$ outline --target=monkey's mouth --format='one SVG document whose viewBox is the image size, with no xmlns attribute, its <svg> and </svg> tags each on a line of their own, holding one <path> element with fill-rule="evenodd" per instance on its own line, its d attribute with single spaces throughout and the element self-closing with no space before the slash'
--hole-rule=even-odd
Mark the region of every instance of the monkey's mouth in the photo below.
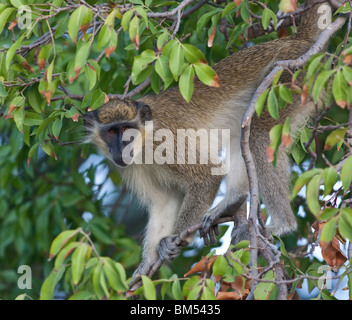
<svg viewBox="0 0 352 320">
<path fill-rule="evenodd" d="M 119 168 L 124 168 L 132 164 L 133 160 L 133 150 L 130 151 L 129 156 L 125 156 L 121 155 L 117 156 L 113 156 L 112 159 L 116 166 L 121 167 Z"/>
<path fill-rule="evenodd" d="M 116 164 L 115 165 L 121 168 L 124 168 L 128 166 L 133 162 L 131 160 L 131 163 L 127 163 L 122 160 L 121 161 L 119 160 L 114 160 L 112 161 Z"/>
</svg>

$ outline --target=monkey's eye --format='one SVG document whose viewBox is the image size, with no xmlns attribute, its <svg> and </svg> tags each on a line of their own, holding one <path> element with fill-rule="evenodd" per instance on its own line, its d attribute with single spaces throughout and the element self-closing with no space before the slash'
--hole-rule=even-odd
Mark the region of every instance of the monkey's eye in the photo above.
<svg viewBox="0 0 352 320">
<path fill-rule="evenodd" d="M 108 134 L 111 135 L 115 135 L 117 131 L 115 130 L 117 129 L 112 128 L 108 130 Z"/>
<path fill-rule="evenodd" d="M 122 130 L 122 132 L 124 132 L 132 128 L 130 127 L 123 127 Z"/>
</svg>

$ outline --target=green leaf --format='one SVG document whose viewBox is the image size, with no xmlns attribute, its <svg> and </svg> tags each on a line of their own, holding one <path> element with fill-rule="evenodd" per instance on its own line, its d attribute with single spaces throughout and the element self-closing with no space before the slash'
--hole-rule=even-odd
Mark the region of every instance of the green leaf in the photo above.
<svg viewBox="0 0 352 320">
<path fill-rule="evenodd" d="M 92 299 L 94 295 L 91 292 L 87 291 L 78 291 L 78 292 L 70 296 L 68 300 L 90 300 Z"/>
<path fill-rule="evenodd" d="M 340 13 L 340 12 L 343 13 L 349 13 L 351 11 L 351 7 L 350 3 L 346 2 L 345 4 L 340 6 L 335 12 L 334 15 L 336 15 Z"/>
<path fill-rule="evenodd" d="M 173 283 L 172 286 L 172 292 L 174 299 L 179 300 L 183 300 L 182 292 L 180 282 L 177 278 Z"/>
<path fill-rule="evenodd" d="M 133 9 L 131 9 L 129 10 L 123 14 L 121 21 L 121 26 L 122 26 L 124 31 L 127 31 L 129 27 L 130 20 L 131 20 L 134 13 Z"/>
<path fill-rule="evenodd" d="M 270 22 L 270 10 L 267 8 L 266 7 L 263 11 L 262 16 L 262 25 L 265 30 L 267 29 Z"/>
<path fill-rule="evenodd" d="M 61 232 L 53 241 L 50 247 L 49 254 L 49 260 L 51 260 L 68 242 L 71 239 L 78 234 L 79 231 L 80 233 L 80 229 L 77 229 L 73 230 L 66 230 Z"/>
<path fill-rule="evenodd" d="M 322 221 L 326 221 L 330 219 L 336 215 L 340 210 L 337 208 L 328 208 L 324 210 L 319 217 L 319 220 Z"/>
<path fill-rule="evenodd" d="M 169 58 L 171 52 L 174 47 L 175 46 L 179 44 L 179 42 L 175 39 L 173 39 L 169 41 L 164 47 L 162 51 L 162 56 L 168 57 Z"/>
<path fill-rule="evenodd" d="M 147 66 L 152 62 L 157 59 L 157 58 L 154 51 L 150 49 L 146 49 L 148 50 L 143 51 L 141 55 L 134 58 L 134 60 L 132 68 L 132 73 L 134 77 L 138 76 L 139 73 L 146 69 Z"/>
<path fill-rule="evenodd" d="M 13 111 L 14 121 L 18 129 L 21 133 L 23 133 L 23 129 L 24 121 L 25 112 L 23 107 L 19 107 L 21 108 L 17 108 Z"/>
<path fill-rule="evenodd" d="M 64 273 L 65 269 L 65 265 L 63 265 L 58 269 L 60 270 L 54 271 L 54 269 L 44 281 L 41 287 L 40 294 L 40 300 L 53 300 L 54 294 L 55 289 L 57 284 L 61 279 Z"/>
<path fill-rule="evenodd" d="M 3 98 L 7 96 L 7 91 L 6 91 L 2 82 L 0 82 L 0 98 Z"/>
<path fill-rule="evenodd" d="M 290 119 L 291 118 L 287 117 L 283 126 L 282 131 L 282 138 L 283 146 L 286 147 L 291 143 L 290 131 L 291 131 Z"/>
<path fill-rule="evenodd" d="M 329 167 L 323 171 L 324 187 L 324 196 L 327 196 L 331 191 L 334 185 L 337 181 L 338 179 L 338 175 L 336 172 L 334 167 Z"/>
<path fill-rule="evenodd" d="M 190 292 L 195 286 L 199 286 L 200 280 L 199 281 L 199 276 L 193 276 L 187 280 L 183 286 L 182 291 L 183 298 L 184 297 L 188 297 L 188 296 Z"/>
<path fill-rule="evenodd" d="M 286 102 L 290 104 L 294 103 L 293 102 L 292 95 L 290 91 L 285 85 L 281 85 L 279 88 L 279 94 L 282 99 Z"/>
<path fill-rule="evenodd" d="M 346 133 L 347 132 L 347 128 L 343 128 L 341 129 L 337 129 L 330 132 L 325 141 L 324 150 L 328 150 L 330 149 L 337 144 L 343 141 Z"/>
<path fill-rule="evenodd" d="M 349 190 L 351 184 L 352 178 L 352 156 L 349 156 L 343 165 L 340 175 L 343 186 L 345 193 Z"/>
<path fill-rule="evenodd" d="M 309 129 L 305 127 L 305 128 L 302 129 L 300 139 L 301 145 L 304 150 L 306 150 L 305 146 L 304 144 L 308 142 L 312 133 Z M 310 146 L 311 149 L 314 153 L 315 151 L 315 142 L 314 139 Z"/>
<path fill-rule="evenodd" d="M 110 258 L 105 258 L 104 261 L 103 269 L 106 276 L 108 280 L 109 285 L 116 291 L 118 292 L 122 292 L 126 290 L 127 288 L 121 280 L 121 278 L 119 272 L 114 263 Z"/>
<path fill-rule="evenodd" d="M 322 178 L 322 174 L 317 174 L 319 175 L 314 176 L 307 185 L 306 198 L 308 207 L 313 214 L 318 217 L 320 214 L 321 206 L 319 201 L 319 197 L 320 183 Z"/>
<path fill-rule="evenodd" d="M 192 65 L 188 65 L 190 66 L 186 67 L 180 77 L 179 84 L 179 86 L 180 92 L 184 99 L 188 102 L 190 101 L 193 93 L 194 85 L 193 80 L 195 73 Z"/>
<path fill-rule="evenodd" d="M 277 125 L 276 125 L 272 128 L 271 128 L 269 133 L 270 141 L 270 145 L 276 148 L 280 145 L 281 141 L 282 132 L 283 128 L 283 125 L 279 124 Z"/>
<path fill-rule="evenodd" d="M 312 77 L 312 76 L 315 72 L 320 64 L 320 62 L 322 59 L 324 55 L 322 54 L 317 54 L 319 55 L 315 56 L 314 57 L 310 62 L 307 70 L 307 74 L 306 75 L 308 79 Z"/>
<path fill-rule="evenodd" d="M 91 101 L 91 109 L 94 110 L 95 110 L 104 104 L 105 98 L 105 93 L 99 89 L 98 89 L 93 93 Z"/>
<path fill-rule="evenodd" d="M 219 87 L 220 86 L 219 79 L 216 73 L 211 67 L 206 64 L 201 62 L 198 62 L 194 64 L 194 66 L 196 74 L 200 81 L 209 86 L 215 87 Z"/>
<path fill-rule="evenodd" d="M 6 70 L 9 70 L 10 66 L 13 61 L 13 59 L 15 55 L 16 51 L 21 45 L 23 39 L 25 35 L 24 33 L 7 51 L 5 61 Z"/>
<path fill-rule="evenodd" d="M 268 102 L 267 100 L 268 105 L 268 109 L 269 113 L 273 119 L 278 120 L 279 118 L 279 110 L 278 101 L 275 92 L 276 91 L 272 88 L 269 93 L 268 98 Z"/>
<path fill-rule="evenodd" d="M 322 71 L 317 77 L 315 81 L 314 86 L 312 92 L 313 99 L 316 104 L 325 85 L 328 80 L 332 75 L 335 71 L 336 70 L 328 70 L 326 71 Z"/>
<path fill-rule="evenodd" d="M 81 243 L 74 251 L 72 255 L 72 264 L 71 268 L 72 274 L 72 281 L 75 286 L 78 284 L 82 276 L 87 258 L 89 258 L 92 249 L 89 245 L 85 243 Z"/>
<path fill-rule="evenodd" d="M 338 105 L 343 108 L 346 106 L 347 102 L 347 90 L 348 86 L 344 77 L 343 73 L 340 69 L 335 76 L 333 81 L 332 88 L 333 95 L 335 100 L 337 104 Z"/>
<path fill-rule="evenodd" d="M 352 209 L 347 207 L 341 209 L 341 213 L 339 218 L 338 225 L 339 231 L 343 237 L 352 241 Z"/>
<path fill-rule="evenodd" d="M 70 39 L 76 43 L 77 39 L 77 35 L 83 22 L 84 18 L 88 16 L 90 11 L 90 10 L 87 6 L 83 5 L 82 5 L 76 9 L 72 14 L 68 23 L 68 32 Z"/>
<path fill-rule="evenodd" d="M 18 295 L 15 299 L 16 300 L 25 300 L 27 296 L 27 294 L 22 294 Z"/>
<path fill-rule="evenodd" d="M 47 80 L 48 86 L 50 87 L 52 83 L 53 68 L 54 66 L 54 58 L 51 63 L 49 65 L 46 70 Z"/>
<path fill-rule="evenodd" d="M 316 168 L 305 172 L 296 180 L 293 190 L 291 198 L 292 201 L 305 184 L 307 184 L 310 179 L 315 176 L 322 173 L 322 169 L 320 169 Z"/>
<path fill-rule="evenodd" d="M 165 84 L 164 89 L 165 89 L 170 86 L 170 85 L 173 81 L 173 77 L 171 72 L 169 68 L 169 61 L 167 57 L 165 56 L 159 56 L 159 57 L 156 61 L 155 66 L 155 70 L 160 77 L 164 82 Z"/>
<path fill-rule="evenodd" d="M 34 153 L 38 148 L 40 146 L 40 142 L 35 143 L 33 146 L 32 146 L 28 152 L 28 160 L 27 160 L 29 164 L 30 159 L 33 157 Z"/>
<path fill-rule="evenodd" d="M 147 15 L 147 13 L 144 9 L 144 8 L 140 6 L 136 6 L 135 9 L 137 13 L 141 16 L 145 23 L 146 27 L 147 29 L 149 24 L 149 23 Z"/>
<path fill-rule="evenodd" d="M 217 275 L 224 276 L 228 274 L 229 266 L 229 265 L 226 259 L 223 255 L 219 255 L 216 259 L 213 265 L 213 272 L 214 276 L 219 276 Z"/>
<path fill-rule="evenodd" d="M 241 6 L 240 9 L 240 14 L 244 22 L 247 22 L 250 16 L 250 15 L 249 11 L 247 7 L 247 3 L 246 2 L 242 2 L 240 6 Z"/>
<path fill-rule="evenodd" d="M 92 282 L 95 293 L 99 299 L 101 299 L 105 297 L 109 297 L 109 293 L 106 282 L 103 270 L 103 268 L 101 263 L 97 263 L 95 267 L 93 268 L 92 273 Z"/>
<path fill-rule="evenodd" d="M 99 32 L 98 36 L 97 49 L 100 50 L 108 43 L 111 38 L 112 34 L 111 27 L 107 25 L 103 25 L 103 26 Z"/>
<path fill-rule="evenodd" d="M 258 117 L 260 117 L 260 116 L 265 105 L 265 103 L 269 90 L 270 89 L 266 89 L 265 91 L 261 93 L 256 102 L 255 109 Z"/>
<path fill-rule="evenodd" d="M 24 125 L 29 126 L 33 126 L 40 125 L 42 123 L 43 119 L 40 115 L 36 113 L 26 111 L 28 112 L 25 113 L 24 124 Z"/>
<path fill-rule="evenodd" d="M 4 27 L 7 22 L 8 19 L 13 12 L 15 12 L 16 9 L 11 7 L 7 8 L 5 8 L 0 14 L 0 33 L 1 33 Z"/>
<path fill-rule="evenodd" d="M 157 73 L 158 72 L 153 72 L 150 79 L 151 79 L 151 84 L 152 90 L 153 90 L 155 94 L 159 94 L 160 90 L 160 78 Z"/>
<path fill-rule="evenodd" d="M 352 85 L 352 68 L 348 67 L 349 66 L 345 66 L 342 68 L 342 72 L 345 78 L 345 79 L 350 86 Z"/>
<path fill-rule="evenodd" d="M 25 1 L 21 0 L 10 0 L 11 3 L 14 7 L 19 8 L 21 6 L 26 4 Z"/>
<path fill-rule="evenodd" d="M 61 267 L 64 262 L 69 256 L 73 251 L 73 250 L 77 248 L 77 246 L 81 243 L 77 242 L 70 242 L 59 252 L 55 260 L 54 271 L 56 271 Z"/>
<path fill-rule="evenodd" d="M 157 41 L 157 47 L 159 51 L 160 52 L 164 45 L 167 41 L 169 37 L 169 34 L 167 30 L 165 30 L 158 36 Z"/>
<path fill-rule="evenodd" d="M 214 294 L 213 290 L 208 287 L 205 287 L 202 292 L 201 296 L 201 300 L 216 300 L 215 294 Z"/>
<path fill-rule="evenodd" d="M 129 25 L 129 34 L 130 38 L 134 45 L 137 50 L 139 49 L 139 32 L 140 28 L 139 27 L 140 21 L 138 17 L 139 16 L 134 16 L 131 21 Z"/>
<path fill-rule="evenodd" d="M 200 61 L 200 60 L 204 60 L 205 61 L 206 59 L 202 51 L 196 47 L 190 44 L 182 44 L 185 57 L 189 63 L 196 63 Z"/>
<path fill-rule="evenodd" d="M 200 292 L 202 288 L 202 286 L 198 285 L 199 286 L 194 286 L 190 291 L 187 296 L 187 300 L 197 300 L 199 297 Z"/>
<path fill-rule="evenodd" d="M 59 118 L 58 118 L 53 122 L 52 127 L 52 132 L 55 138 L 58 139 L 62 126 L 62 120 Z"/>
<path fill-rule="evenodd" d="M 41 145 L 42 149 L 47 155 L 55 157 L 56 160 L 56 157 L 53 145 L 52 144 L 50 141 L 48 141 L 46 142 Z"/>
<path fill-rule="evenodd" d="M 254 296 L 256 300 L 269 300 L 271 292 L 273 291 L 276 285 L 272 282 L 259 282 L 254 291 Z M 275 280 L 275 276 L 273 271 L 271 270 L 267 272 L 264 277 L 265 280 Z"/>
<path fill-rule="evenodd" d="M 54 38 L 57 39 L 64 35 L 64 34 L 68 28 L 69 18 L 70 20 L 70 16 L 67 12 L 67 14 L 65 14 L 63 18 L 60 18 L 56 29 L 55 31 Z"/>
<path fill-rule="evenodd" d="M 231 2 L 227 4 L 224 9 L 221 16 L 222 18 L 226 16 L 228 14 L 233 10 L 235 9 L 236 5 L 234 2 Z"/>
<path fill-rule="evenodd" d="M 320 237 L 320 242 L 326 243 L 326 244 L 330 243 L 333 237 L 335 236 L 336 232 L 337 219 L 335 218 L 331 218 L 323 227 Z"/>
<path fill-rule="evenodd" d="M 97 81 L 97 74 L 94 68 L 87 64 L 85 67 L 85 74 L 89 82 L 89 90 L 92 90 L 94 88 Z"/>
<path fill-rule="evenodd" d="M 218 12 L 221 12 L 221 9 L 219 8 L 217 9 L 216 9 L 206 13 L 199 18 L 197 22 L 196 30 L 197 30 L 198 37 L 201 37 L 201 34 L 205 28 L 205 25 L 208 23 L 212 16 Z"/>
<path fill-rule="evenodd" d="M 128 289 L 128 285 L 126 277 L 126 272 L 124 268 L 121 263 L 117 262 L 115 262 L 114 265 L 119 274 L 121 283 L 124 287 L 125 289 L 123 290 L 127 290 Z"/>
<path fill-rule="evenodd" d="M 175 80 L 177 81 L 178 77 L 180 74 L 182 70 L 184 62 L 184 54 L 182 46 L 178 44 L 173 47 L 173 48 L 170 53 L 169 62 L 169 67 L 172 74 Z"/>
<path fill-rule="evenodd" d="M 78 50 L 77 51 L 75 57 L 75 63 L 74 65 L 75 71 L 76 73 L 76 69 L 80 69 L 84 67 L 86 64 L 90 51 L 90 47 L 91 43 L 89 42 L 85 42 L 87 43 L 82 44 Z"/>
<path fill-rule="evenodd" d="M 156 291 L 152 280 L 146 276 L 144 275 L 142 275 L 143 290 L 145 298 L 148 300 L 156 300 Z"/>
</svg>

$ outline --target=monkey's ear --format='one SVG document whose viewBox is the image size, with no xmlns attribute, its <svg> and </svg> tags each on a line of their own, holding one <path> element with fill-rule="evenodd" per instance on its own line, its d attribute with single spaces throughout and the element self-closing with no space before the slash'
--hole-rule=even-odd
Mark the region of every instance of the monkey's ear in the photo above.
<svg viewBox="0 0 352 320">
<path fill-rule="evenodd" d="M 83 115 L 83 123 L 85 128 L 91 128 L 94 124 L 95 121 L 98 121 L 98 115 L 96 110 L 88 112 L 87 113 Z"/>
<path fill-rule="evenodd" d="M 145 104 L 139 102 L 137 106 L 137 107 L 139 111 L 140 118 L 143 123 L 152 119 L 152 112 L 149 106 Z"/>
</svg>

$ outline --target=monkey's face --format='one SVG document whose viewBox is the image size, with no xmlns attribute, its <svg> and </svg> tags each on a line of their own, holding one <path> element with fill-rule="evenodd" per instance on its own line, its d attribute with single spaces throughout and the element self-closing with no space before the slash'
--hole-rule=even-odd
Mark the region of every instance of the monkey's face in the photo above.
<svg viewBox="0 0 352 320">
<path fill-rule="evenodd" d="M 143 143 L 142 139 L 144 131 L 144 125 L 145 121 L 151 120 L 151 111 L 149 106 L 138 102 L 128 101 L 123 102 L 119 101 L 112 101 L 103 106 L 99 109 L 91 112 L 86 113 L 83 117 L 83 122 L 88 133 L 87 142 L 92 142 L 111 160 L 119 167 L 125 167 L 131 164 L 136 156 L 141 153 Z"/>
</svg>

